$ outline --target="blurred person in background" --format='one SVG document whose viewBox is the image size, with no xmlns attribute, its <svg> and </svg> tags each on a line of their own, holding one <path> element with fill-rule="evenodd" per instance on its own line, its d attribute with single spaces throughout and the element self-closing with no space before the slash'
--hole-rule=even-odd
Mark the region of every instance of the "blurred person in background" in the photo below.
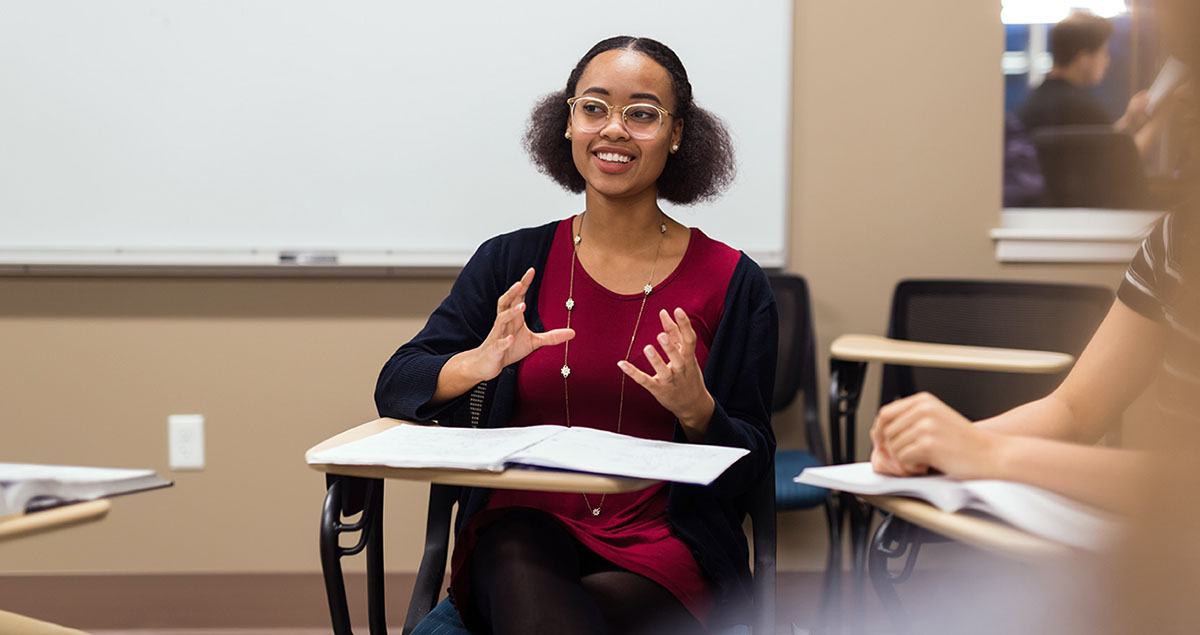
<svg viewBox="0 0 1200 635">
<path fill-rule="evenodd" d="M 1050 35 L 1050 44 L 1053 66 L 1043 83 L 1031 93 L 1018 109 L 1017 115 L 1025 129 L 1031 133 L 1043 127 L 1090 125 L 1110 125 L 1117 131 L 1132 135 L 1139 150 L 1144 154 L 1154 138 L 1163 117 L 1151 117 L 1147 110 L 1149 99 L 1145 90 L 1132 96 L 1123 115 L 1115 121 L 1090 89 L 1104 80 L 1110 62 L 1108 43 L 1114 31 L 1113 22 L 1088 12 L 1075 12 L 1052 28 Z"/>
</svg>

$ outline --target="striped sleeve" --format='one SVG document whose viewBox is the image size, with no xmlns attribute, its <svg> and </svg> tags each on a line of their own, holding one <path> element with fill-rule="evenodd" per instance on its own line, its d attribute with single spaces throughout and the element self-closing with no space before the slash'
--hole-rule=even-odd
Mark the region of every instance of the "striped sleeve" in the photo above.
<svg viewBox="0 0 1200 635">
<path fill-rule="evenodd" d="M 1163 307 L 1167 304 L 1169 289 L 1173 288 L 1168 258 L 1174 214 L 1167 214 L 1156 223 L 1132 260 L 1118 289 L 1117 296 L 1122 303 L 1144 316 L 1158 322 L 1163 322 L 1165 318 Z"/>
</svg>

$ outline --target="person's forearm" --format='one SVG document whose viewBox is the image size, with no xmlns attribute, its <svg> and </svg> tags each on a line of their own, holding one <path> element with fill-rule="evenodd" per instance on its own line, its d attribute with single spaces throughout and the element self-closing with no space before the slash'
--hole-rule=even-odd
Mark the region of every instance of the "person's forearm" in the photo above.
<svg viewBox="0 0 1200 635">
<path fill-rule="evenodd" d="M 1142 452 L 1084 445 L 1029 437 L 1005 437 L 998 445 L 983 477 L 1020 482 L 1050 490 L 1079 501 L 1117 512 L 1131 512 L 1145 491 L 1144 479 L 1149 462 L 1149 456 Z"/>
<path fill-rule="evenodd" d="M 1032 437 L 1063 441 L 1080 441 L 1084 440 L 1076 420 L 1076 416 L 1064 401 L 1052 394 L 1046 397 L 1017 407 L 1002 414 L 976 423 L 979 428 L 1006 435 Z"/>
<path fill-rule="evenodd" d="M 439 374 L 434 396 L 430 400 L 430 405 L 439 405 L 462 395 L 479 383 L 488 378 L 480 376 L 477 370 L 476 355 L 476 350 L 472 349 L 454 355 L 444 364 Z"/>
</svg>

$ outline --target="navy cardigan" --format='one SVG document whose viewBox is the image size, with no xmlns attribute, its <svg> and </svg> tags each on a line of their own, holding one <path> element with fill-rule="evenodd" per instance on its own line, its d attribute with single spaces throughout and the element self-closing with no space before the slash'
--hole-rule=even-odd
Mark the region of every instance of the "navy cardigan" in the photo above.
<svg viewBox="0 0 1200 635">
<path fill-rule="evenodd" d="M 688 545 L 712 585 L 714 601 L 709 628 L 746 622 L 751 603 L 749 552 L 742 525 L 745 514 L 745 495 L 766 473 L 773 461 L 775 438 L 769 422 L 777 351 L 777 317 L 774 299 L 764 272 L 743 252 L 730 281 L 721 318 L 705 365 L 704 380 L 716 403 L 704 443 L 743 448 L 751 451 L 709 486 L 670 484 L 667 513 L 674 532 Z M 419 421 L 446 418 L 466 401 L 466 396 L 438 406 L 429 406 L 441 368 L 453 354 L 479 346 L 494 324 L 497 298 L 531 266 L 536 273 L 526 297 L 525 319 L 531 331 L 545 331 L 537 309 L 538 292 L 557 222 L 539 227 L 524 229 L 490 239 L 481 246 L 461 272 L 451 290 L 419 334 L 398 349 L 384 365 L 376 386 L 375 399 L 380 416 Z M 516 367 L 513 363 L 487 384 L 480 427 L 499 428 L 509 424 L 516 398 Z M 485 506 L 489 489 L 463 488 L 455 530 L 460 531 L 470 517 Z M 688 442 L 680 425 L 676 422 L 675 441 Z"/>
</svg>

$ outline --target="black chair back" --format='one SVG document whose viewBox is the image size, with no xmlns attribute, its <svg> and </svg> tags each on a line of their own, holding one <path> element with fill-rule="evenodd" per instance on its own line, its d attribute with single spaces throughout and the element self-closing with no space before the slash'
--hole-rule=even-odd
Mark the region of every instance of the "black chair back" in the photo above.
<svg viewBox="0 0 1200 635">
<path fill-rule="evenodd" d="M 1114 294 L 1105 287 L 1084 285 L 960 280 L 908 280 L 900 282 L 894 292 L 888 336 L 897 339 L 951 344 L 1056 351 L 1078 356 L 1112 304 Z M 973 421 L 993 416 L 1021 404 L 1047 395 L 1065 378 L 1065 374 L 1026 374 L 884 365 L 881 404 L 924 390 L 932 393 Z"/>
<path fill-rule="evenodd" d="M 773 273 L 768 276 L 776 301 L 779 322 L 778 355 L 772 411 L 779 412 L 790 406 L 799 394 L 803 394 L 804 424 L 808 449 L 821 464 L 829 464 L 818 408 L 821 398 L 817 391 L 815 340 L 809 289 L 804 277 L 783 273 Z"/>
<path fill-rule="evenodd" d="M 1078 207 L 1124 209 L 1151 209 L 1151 200 L 1148 183 L 1140 154 L 1130 135 L 1113 130 L 1111 126 L 1063 126 L 1038 128 L 1031 134 L 1045 179 L 1048 204 L 1053 207 Z"/>
</svg>

